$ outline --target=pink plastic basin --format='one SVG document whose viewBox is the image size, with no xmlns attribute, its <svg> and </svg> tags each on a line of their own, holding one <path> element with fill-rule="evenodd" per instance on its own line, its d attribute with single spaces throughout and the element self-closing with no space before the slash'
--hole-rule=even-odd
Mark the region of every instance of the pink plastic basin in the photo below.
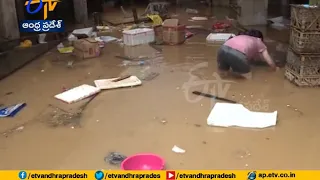
<svg viewBox="0 0 320 180">
<path fill-rule="evenodd" d="M 124 170 L 163 170 L 165 165 L 165 163 L 164 159 L 157 155 L 153 154 L 137 154 L 126 158 L 121 164 L 121 169 Z"/>
</svg>

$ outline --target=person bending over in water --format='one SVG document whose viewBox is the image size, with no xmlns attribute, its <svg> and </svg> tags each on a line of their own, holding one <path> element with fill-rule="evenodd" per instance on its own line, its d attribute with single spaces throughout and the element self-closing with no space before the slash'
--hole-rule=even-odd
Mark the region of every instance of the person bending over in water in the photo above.
<svg viewBox="0 0 320 180">
<path fill-rule="evenodd" d="M 275 71 L 277 68 L 274 62 L 268 53 L 266 45 L 263 42 L 263 35 L 260 31 L 256 30 L 250 30 L 244 33 L 243 33 L 231 38 L 224 43 L 220 48 L 217 55 L 218 67 L 220 74 L 224 77 L 229 71 L 231 67 L 232 71 L 232 74 L 250 79 L 252 76 L 250 66 L 250 61 L 255 61 L 259 56 L 271 67 L 271 69 Z"/>
</svg>

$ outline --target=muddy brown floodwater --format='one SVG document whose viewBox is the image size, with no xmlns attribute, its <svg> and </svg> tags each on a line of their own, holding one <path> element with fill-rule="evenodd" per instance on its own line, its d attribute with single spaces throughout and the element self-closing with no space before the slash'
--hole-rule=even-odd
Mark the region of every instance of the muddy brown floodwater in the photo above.
<svg viewBox="0 0 320 180">
<path fill-rule="evenodd" d="M 254 67 L 252 80 L 229 79 L 230 83 L 222 85 L 230 88 L 222 95 L 212 83 L 208 89 L 209 93 L 215 90 L 218 95 L 238 101 L 246 105 L 249 109 L 259 111 L 278 111 L 278 123 L 275 127 L 259 130 L 236 128 L 225 128 L 207 127 L 206 120 L 213 105 L 209 98 L 198 99 L 191 94 L 191 90 L 205 91 L 201 81 L 215 79 L 217 46 L 209 46 L 205 44 L 206 34 L 198 34 L 187 41 L 183 46 L 163 46 L 163 57 L 141 67 L 118 67 L 122 60 L 113 57 L 124 50 L 116 43 L 107 44 L 103 51 L 103 55 L 98 58 L 74 62 L 72 69 L 67 67 L 70 57 L 57 54 L 56 50 L 49 52 L 0 82 L 0 104 L 6 105 L 22 102 L 29 104 L 15 118 L 0 118 L 0 160 L 0 169 L 118 169 L 104 162 L 104 157 L 110 152 L 119 152 L 126 155 L 144 152 L 156 153 L 165 158 L 167 167 L 173 169 L 319 169 L 320 135 L 319 130 L 320 124 L 318 110 L 320 90 L 311 88 L 298 88 L 284 79 L 283 69 L 278 72 L 268 72 L 267 67 Z M 120 74 L 131 73 L 140 77 L 145 76 L 147 72 L 156 72 L 160 75 L 148 81 L 144 81 L 141 87 L 103 91 L 93 100 L 79 116 L 72 116 L 82 104 L 67 105 L 57 101 L 52 97 L 65 89 L 84 84 L 93 84 L 94 79 L 116 77 Z M 175 144 L 187 151 L 183 154 L 176 154 L 170 150 Z M 190 73 L 195 76 L 200 85 L 196 86 L 186 84 L 190 79 Z M 276 51 L 277 41 L 267 45 Z M 198 22 L 183 21 L 188 25 L 194 25 Z M 189 72 L 197 65 L 203 67 Z M 151 54 L 156 52 L 145 50 Z M 211 25 L 211 20 L 205 24 Z"/>
</svg>

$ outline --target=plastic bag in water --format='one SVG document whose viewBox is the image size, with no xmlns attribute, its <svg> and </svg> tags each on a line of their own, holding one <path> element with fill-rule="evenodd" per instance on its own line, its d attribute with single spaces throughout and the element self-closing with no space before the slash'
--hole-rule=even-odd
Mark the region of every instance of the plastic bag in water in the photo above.
<svg viewBox="0 0 320 180">
<path fill-rule="evenodd" d="M 112 152 L 106 157 L 104 158 L 105 162 L 109 162 L 108 163 L 113 165 L 117 165 L 121 164 L 121 162 L 127 158 L 126 156 L 116 152 Z"/>
<path fill-rule="evenodd" d="M 14 117 L 20 110 L 26 106 L 26 103 L 20 103 L 18 104 L 7 107 L 3 108 L 0 109 L 0 117 Z"/>
</svg>

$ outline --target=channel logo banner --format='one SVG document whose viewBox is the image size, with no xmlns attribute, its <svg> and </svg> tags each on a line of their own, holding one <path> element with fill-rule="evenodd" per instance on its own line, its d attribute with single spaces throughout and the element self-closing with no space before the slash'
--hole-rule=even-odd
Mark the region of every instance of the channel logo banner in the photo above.
<svg viewBox="0 0 320 180">
<path fill-rule="evenodd" d="M 84 179 L 93 180 L 116 179 L 118 180 L 139 179 L 169 180 L 188 179 L 224 179 L 247 180 L 274 180 L 278 179 L 287 180 L 297 180 L 316 179 L 320 179 L 320 171 L 273 171 L 239 171 L 235 170 L 231 171 L 200 170 L 180 171 L 182 170 L 152 171 L 114 171 L 110 170 L 106 171 L 102 170 L 87 170 L 60 171 L 50 170 L 46 171 L 28 170 L 18 170 L 16 171 L 0 171 L 0 180 L 20 180 L 33 179 L 42 180 L 40 179 L 65 180 Z"/>
<path fill-rule="evenodd" d="M 320 179 L 320 171 L 275 171 L 277 170 L 271 171 L 258 171 L 260 170 L 254 171 L 255 170 L 249 171 L 241 171 L 237 170 L 229 171 L 220 171 L 208 170 L 204 170 L 202 171 L 166 171 L 166 179 L 168 180 L 189 179 L 219 179 L 252 180 L 274 180 L 278 179 L 287 180 L 293 180 L 293 179 L 297 180 L 316 179 Z"/>
<path fill-rule="evenodd" d="M 43 179 L 58 180 L 63 180 L 86 179 L 94 180 L 115 179 L 127 179 L 125 180 L 132 179 L 152 179 L 156 180 L 157 179 L 162 180 L 160 179 L 165 179 L 166 171 L 120 171 L 88 170 L 77 170 L 59 171 L 51 170 L 47 171 L 47 170 L 42 171 L 38 170 L 21 170 L 19 171 L 0 171 L 0 180 L 24 180 L 35 179 L 39 180 Z"/>
</svg>

